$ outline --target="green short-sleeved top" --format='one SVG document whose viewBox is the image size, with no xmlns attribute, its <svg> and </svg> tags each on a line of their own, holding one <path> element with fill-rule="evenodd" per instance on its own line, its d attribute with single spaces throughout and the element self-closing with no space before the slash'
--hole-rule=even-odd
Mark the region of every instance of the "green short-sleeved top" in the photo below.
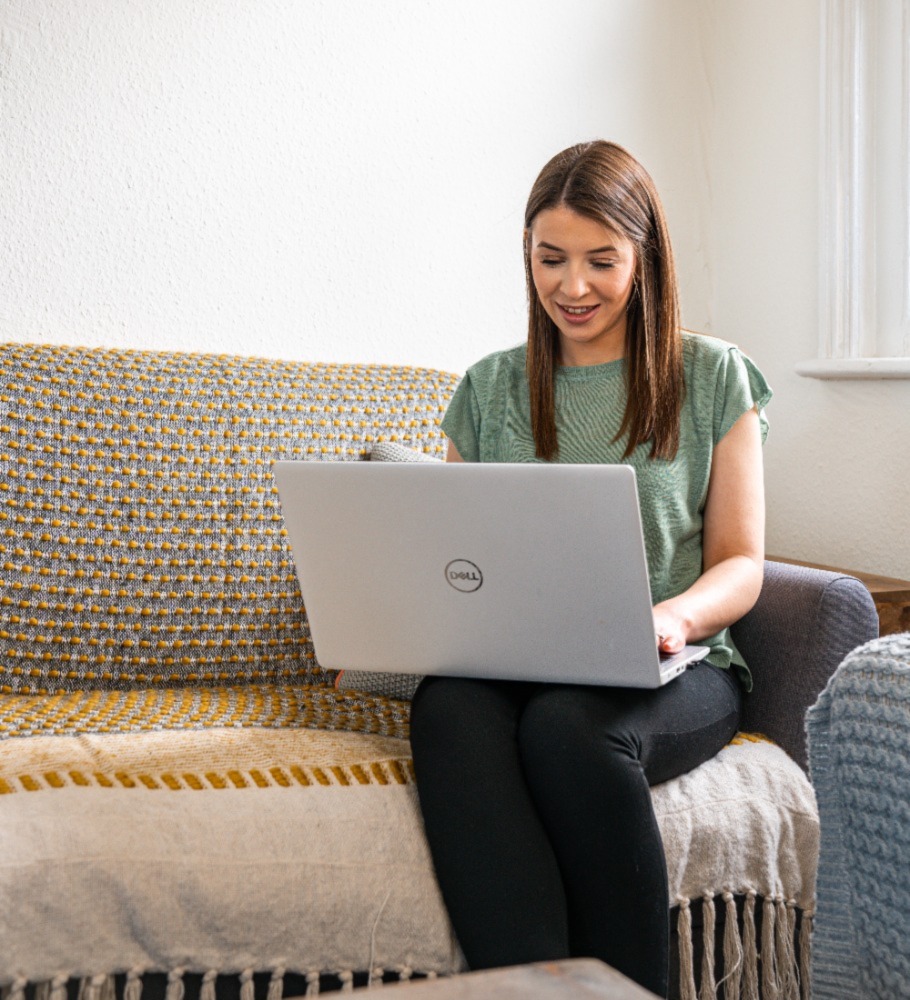
<svg viewBox="0 0 910 1000">
<path fill-rule="evenodd" d="M 614 441 L 624 414 L 627 395 L 624 359 L 597 365 L 557 368 L 555 398 L 560 463 L 630 464 L 636 472 L 652 598 L 655 604 L 675 596 L 690 587 L 702 573 L 702 526 L 714 448 L 744 412 L 758 408 L 763 443 L 769 427 L 763 411 L 773 392 L 754 363 L 729 342 L 686 332 L 682 333 L 686 394 L 681 413 L 679 448 L 675 459 L 649 459 L 650 444 L 639 445 L 630 457 L 623 459 L 624 439 Z M 441 426 L 466 462 L 537 462 L 530 420 L 529 390 L 526 375 L 526 344 L 487 356 L 467 371 L 448 407 Z M 718 667 L 735 666 L 748 691 L 752 680 L 745 662 L 733 643 L 729 628 L 701 642 L 712 647 L 707 660 Z"/>
</svg>

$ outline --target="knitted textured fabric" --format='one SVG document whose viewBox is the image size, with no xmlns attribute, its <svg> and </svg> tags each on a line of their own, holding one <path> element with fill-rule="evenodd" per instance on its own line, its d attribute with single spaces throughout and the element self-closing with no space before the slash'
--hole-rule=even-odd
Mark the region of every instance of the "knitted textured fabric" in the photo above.
<svg viewBox="0 0 910 1000">
<path fill-rule="evenodd" d="M 271 463 L 278 459 L 355 460 L 368 456 L 373 444 L 384 440 L 441 455 L 445 442 L 438 425 L 458 377 L 435 371 L 400 367 L 310 364 L 223 356 L 6 345 L 0 357 L 0 692 L 36 693 L 83 689 L 265 682 L 329 683 L 315 658 L 271 473 Z"/>
<path fill-rule="evenodd" d="M 859 647 L 846 657 L 807 716 L 809 763 L 818 803 L 822 833 L 818 877 L 818 897 L 812 961 L 812 995 L 815 1000 L 852 1000 L 857 997 L 910 997 L 910 884 L 906 875 L 910 866 L 910 633 L 887 636 Z"/>
<path fill-rule="evenodd" d="M 0 742 L 17 737 L 178 731 L 231 728 L 343 730 L 405 739 L 408 734 L 409 706 L 356 692 L 345 693 L 315 685 L 296 687 L 260 684 L 231 687 L 188 687 L 114 691 L 78 691 L 46 696 L 0 695 Z"/>
</svg>

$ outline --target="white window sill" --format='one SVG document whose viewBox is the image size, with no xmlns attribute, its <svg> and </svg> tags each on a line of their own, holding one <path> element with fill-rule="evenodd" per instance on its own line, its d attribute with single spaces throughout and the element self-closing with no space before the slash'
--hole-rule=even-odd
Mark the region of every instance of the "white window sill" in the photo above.
<svg viewBox="0 0 910 1000">
<path fill-rule="evenodd" d="M 910 357 L 867 357 L 863 358 L 837 358 L 815 359 L 797 363 L 795 371 L 802 376 L 823 379 L 910 379 Z"/>
</svg>

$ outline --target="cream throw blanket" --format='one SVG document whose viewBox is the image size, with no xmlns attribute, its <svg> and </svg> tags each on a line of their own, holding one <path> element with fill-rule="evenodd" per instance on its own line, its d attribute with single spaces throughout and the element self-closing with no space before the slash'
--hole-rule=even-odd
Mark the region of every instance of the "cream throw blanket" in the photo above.
<svg viewBox="0 0 910 1000">
<path fill-rule="evenodd" d="M 259 728 L 19 738 L 0 742 L 0 898 L 15 902 L 0 908 L 0 977 L 10 1000 L 23 1000 L 25 983 L 35 981 L 52 1000 L 62 1000 L 66 978 L 82 977 L 91 1000 L 109 990 L 111 973 L 128 973 L 129 1000 L 137 1000 L 142 971 L 167 971 L 171 978 L 171 1000 L 178 1000 L 184 971 L 205 973 L 206 997 L 213 996 L 215 973 L 239 973 L 250 999 L 253 971 L 273 972 L 272 1000 L 277 1000 L 285 970 L 307 974 L 310 993 L 318 990 L 318 973 L 333 971 L 350 980 L 351 970 L 452 973 L 464 967 L 438 891 L 423 834 L 406 741 L 379 735 Z M 705 899 L 705 919 L 710 927 L 716 904 L 733 907 L 732 893 L 747 896 L 743 937 L 729 921 L 725 950 L 728 997 L 754 995 L 759 976 L 764 979 L 764 999 L 797 998 L 799 969 L 792 936 L 794 907 L 812 911 L 819 828 L 812 790 L 799 768 L 777 746 L 741 738 L 694 772 L 652 790 L 665 845 L 671 889 L 668 905 L 679 904 L 683 997 L 696 997 L 689 929 L 689 901 Z M 755 941 L 754 907 L 763 907 L 763 940 Z M 711 971 L 701 981 L 702 998 L 715 995 Z M 706 933 L 708 967 L 713 967 L 713 936 Z"/>
</svg>

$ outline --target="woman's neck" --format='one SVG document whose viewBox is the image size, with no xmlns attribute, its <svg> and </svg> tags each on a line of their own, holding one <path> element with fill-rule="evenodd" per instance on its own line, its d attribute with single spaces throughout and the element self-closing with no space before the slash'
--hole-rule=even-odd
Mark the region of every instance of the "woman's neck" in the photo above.
<svg viewBox="0 0 910 1000">
<path fill-rule="evenodd" d="M 578 367 L 602 364 L 622 359 L 626 356 L 625 343 L 625 337 L 617 341 L 603 343 L 599 342 L 586 344 L 578 343 L 568 343 L 564 340 L 560 343 L 559 364 L 565 367 Z"/>
</svg>

